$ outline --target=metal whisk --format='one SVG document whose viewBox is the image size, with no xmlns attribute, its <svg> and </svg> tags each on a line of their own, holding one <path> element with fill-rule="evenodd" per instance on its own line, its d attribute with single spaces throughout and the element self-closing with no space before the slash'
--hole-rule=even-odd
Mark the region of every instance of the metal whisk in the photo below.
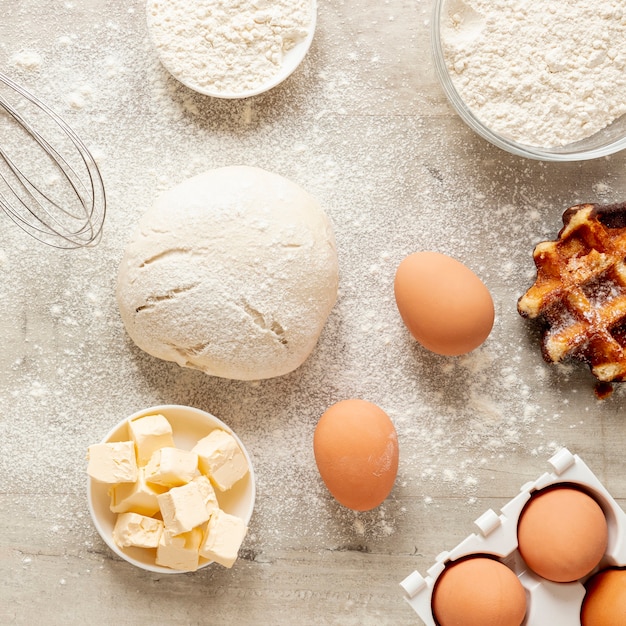
<svg viewBox="0 0 626 626">
<path fill-rule="evenodd" d="M 78 248 L 97 243 L 100 238 L 106 212 L 106 198 L 102 177 L 93 156 L 79 137 L 59 116 L 37 97 L 0 72 L 0 82 L 21 98 L 13 102 L 0 92 L 0 119 L 4 119 L 19 136 L 13 153 L 24 151 L 19 165 L 8 154 L 3 132 L 0 135 L 0 208 L 21 228 L 36 239 L 48 245 L 59 248 Z M 30 109 L 32 115 L 25 117 L 21 109 Z"/>
</svg>

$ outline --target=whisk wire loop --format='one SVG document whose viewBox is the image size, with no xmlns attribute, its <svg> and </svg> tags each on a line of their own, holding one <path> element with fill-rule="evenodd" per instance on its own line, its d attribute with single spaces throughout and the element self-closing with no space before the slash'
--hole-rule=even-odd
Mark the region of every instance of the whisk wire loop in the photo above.
<svg viewBox="0 0 626 626">
<path fill-rule="evenodd" d="M 74 248 L 87 246 L 95 243 L 100 239 L 106 212 L 106 198 L 102 176 L 92 154 L 74 130 L 47 105 L 27 90 L 0 72 L 0 81 L 30 103 L 69 140 L 77 155 L 86 175 L 81 176 L 55 146 L 0 93 L 0 107 L 35 143 L 60 177 L 73 198 L 72 202 L 60 202 L 53 199 L 51 194 L 29 178 L 0 145 L 0 162 L 6 166 L 0 176 L 7 192 L 0 191 L 0 208 L 21 228 L 37 239 L 51 246 L 61 248 Z"/>
</svg>

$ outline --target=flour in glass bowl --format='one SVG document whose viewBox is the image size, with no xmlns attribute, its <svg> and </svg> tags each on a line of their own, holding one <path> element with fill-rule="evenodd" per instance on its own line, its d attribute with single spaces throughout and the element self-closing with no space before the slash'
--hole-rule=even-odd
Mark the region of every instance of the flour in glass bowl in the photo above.
<svg viewBox="0 0 626 626">
<path fill-rule="evenodd" d="M 496 132 L 517 142 L 546 148 L 563 146 L 593 135 L 626 113 L 626 2 L 619 0 L 447 0 L 442 18 L 441 37 L 444 56 L 453 83 L 466 104 L 482 122 Z"/>
<path fill-rule="evenodd" d="M 280 72 L 285 53 L 307 38 L 312 20 L 313 0 L 149 0 L 147 7 L 148 28 L 153 42 L 165 67 L 184 84 L 203 92 L 238 94 L 254 91 L 264 85 Z"/>
</svg>

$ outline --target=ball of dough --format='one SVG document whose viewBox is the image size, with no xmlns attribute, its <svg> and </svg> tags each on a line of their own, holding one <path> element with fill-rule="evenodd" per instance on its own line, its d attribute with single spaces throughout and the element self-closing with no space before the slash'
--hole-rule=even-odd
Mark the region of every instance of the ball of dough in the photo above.
<svg viewBox="0 0 626 626">
<path fill-rule="evenodd" d="M 128 333 L 138 346 L 151 355 L 224 378 L 244 380 L 263 379 L 287 374 L 301 365 L 313 350 L 337 296 L 338 264 L 334 237 L 329 219 L 315 199 L 295 183 L 260 168 L 233 166 L 212 170 L 189 179 L 161 195 L 141 219 L 120 263 L 117 286 L 117 298 L 121 316 Z"/>
</svg>

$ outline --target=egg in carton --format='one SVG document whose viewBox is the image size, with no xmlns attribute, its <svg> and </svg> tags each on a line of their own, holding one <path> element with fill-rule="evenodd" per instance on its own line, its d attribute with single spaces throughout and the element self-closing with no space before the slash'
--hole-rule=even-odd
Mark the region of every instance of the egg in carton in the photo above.
<svg viewBox="0 0 626 626">
<path fill-rule="evenodd" d="M 489 509 L 474 522 L 479 532 L 470 535 L 450 551 L 442 552 L 424 576 L 416 571 L 407 576 L 400 584 L 404 591 L 406 600 L 427 626 L 439 626 L 434 614 L 433 601 L 435 588 L 446 568 L 472 557 L 488 557 L 503 564 L 513 572 L 523 587 L 526 596 L 525 611 L 522 624 L 526 626 L 581 626 L 581 611 L 586 593 L 585 583 L 595 574 L 611 568 L 626 567 L 626 515 L 600 481 L 578 456 L 563 448 L 548 460 L 553 470 L 523 485 L 518 495 L 501 508 L 500 515 Z M 577 579 L 569 582 L 555 582 L 537 574 L 522 556 L 518 534 L 520 519 L 532 498 L 544 490 L 556 491 L 560 487 L 571 488 L 589 495 L 599 506 L 606 521 L 606 548 L 593 569 Z M 620 611 L 626 610 L 622 604 L 625 600 L 626 593 L 620 590 L 626 586 L 622 579 L 619 585 Z"/>
</svg>

